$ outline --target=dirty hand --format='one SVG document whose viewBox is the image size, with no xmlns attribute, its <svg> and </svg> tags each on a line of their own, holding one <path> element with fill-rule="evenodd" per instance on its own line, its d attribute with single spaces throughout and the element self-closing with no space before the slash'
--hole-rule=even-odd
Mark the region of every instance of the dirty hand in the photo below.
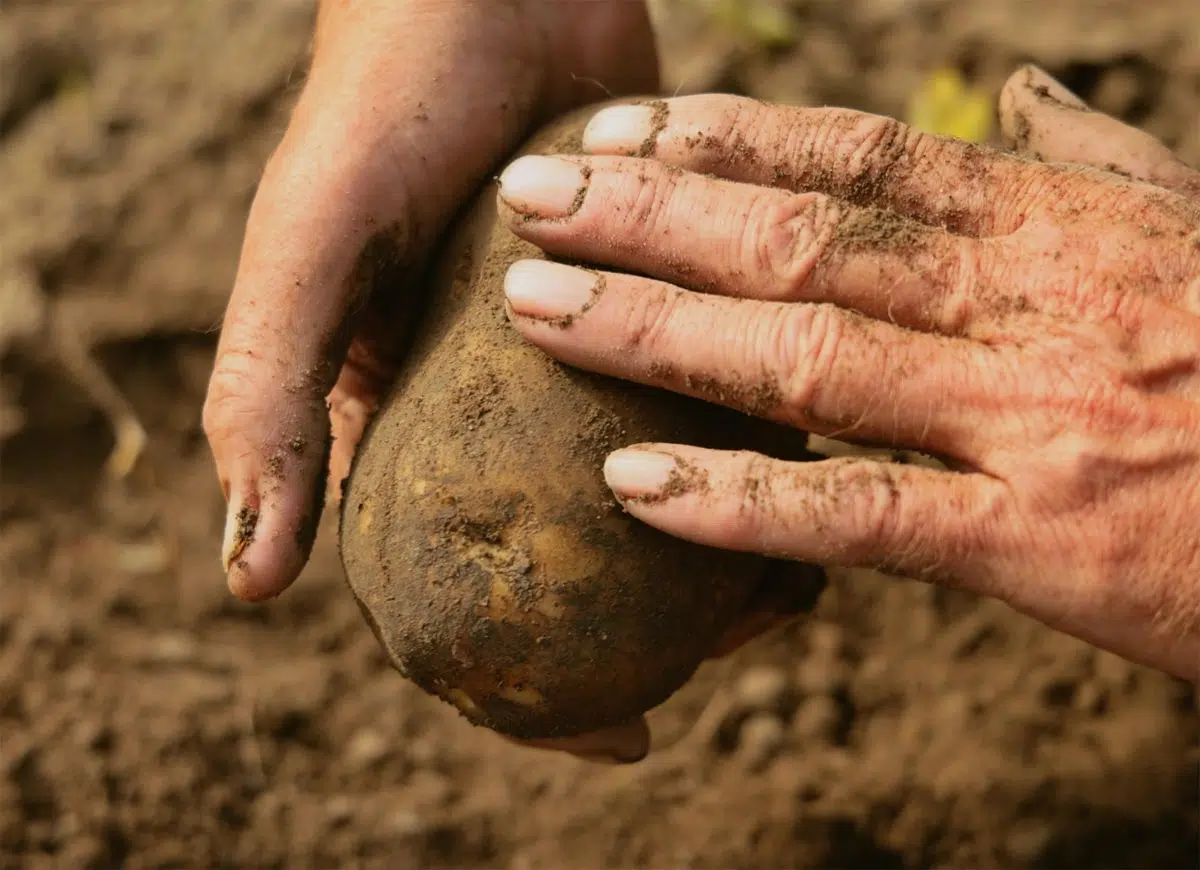
<svg viewBox="0 0 1200 870">
<path fill-rule="evenodd" d="M 229 508 L 223 555 L 232 592 L 247 601 L 273 597 L 292 583 L 307 560 L 329 477 L 337 490 L 370 413 L 400 358 L 423 257 L 459 207 L 534 126 L 574 106 L 614 94 L 652 93 L 657 85 L 657 62 L 645 7 L 627 0 L 584 3 L 415 0 L 324 1 L 319 10 L 311 71 L 285 136 L 266 168 L 249 217 L 242 257 L 225 320 L 203 418 Z"/>
<path fill-rule="evenodd" d="M 590 158 L 525 158 L 501 175 L 501 206 L 514 231 L 556 256 L 630 272 L 594 271 L 538 261 L 515 264 L 505 284 L 511 319 L 524 336 L 566 363 L 716 401 L 824 435 L 922 450 L 943 458 L 953 471 L 856 458 L 792 464 L 749 453 L 721 453 L 680 445 L 638 445 L 611 455 L 604 470 L 610 485 L 632 515 L 667 532 L 704 544 L 833 565 L 868 566 L 995 596 L 1050 625 L 1140 662 L 1200 679 L 1200 264 L 1200 177 L 1147 137 L 1084 109 L 1056 83 L 1028 68 L 1011 80 L 1002 98 L 1004 126 L 1019 150 L 1035 152 L 1044 162 L 915 132 L 889 119 L 844 110 L 782 108 L 728 96 L 687 97 L 597 114 L 584 137 Z M 1088 161 L 1106 169 L 1052 161 Z"/>
</svg>

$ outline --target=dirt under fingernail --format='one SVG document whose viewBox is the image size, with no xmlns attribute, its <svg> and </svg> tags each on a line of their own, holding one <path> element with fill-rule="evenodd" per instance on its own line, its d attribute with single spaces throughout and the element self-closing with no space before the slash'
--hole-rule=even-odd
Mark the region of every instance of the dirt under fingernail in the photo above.
<svg viewBox="0 0 1200 870">
<path fill-rule="evenodd" d="M 666 100 L 656 100 L 644 103 L 652 109 L 651 125 L 648 134 L 633 155 L 640 158 L 648 158 L 653 156 L 657 149 L 658 138 L 666 127 L 669 119 L 670 110 Z"/>
<path fill-rule="evenodd" d="M 238 510 L 234 520 L 234 526 L 232 542 L 225 559 L 227 568 L 238 563 L 241 556 L 247 547 L 253 542 L 259 518 L 259 510 L 243 504 Z"/>
<path fill-rule="evenodd" d="M 702 494 L 710 491 L 708 470 L 691 461 L 673 454 L 669 454 L 675 461 L 675 465 L 663 486 L 656 491 L 642 495 L 625 497 L 622 503 L 633 503 L 646 505 L 657 504 L 688 494 Z"/>
</svg>

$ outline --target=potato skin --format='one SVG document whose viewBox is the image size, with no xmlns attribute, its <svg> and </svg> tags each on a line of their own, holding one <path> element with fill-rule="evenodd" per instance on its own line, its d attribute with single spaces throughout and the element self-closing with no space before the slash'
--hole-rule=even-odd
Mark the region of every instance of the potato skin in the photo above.
<svg viewBox="0 0 1200 870">
<path fill-rule="evenodd" d="M 625 515 L 602 480 L 605 454 L 630 442 L 667 441 L 802 455 L 803 436 L 697 400 L 570 369 L 526 342 L 507 320 L 502 285 L 509 264 L 542 253 L 499 225 L 494 186 L 489 186 L 451 234 L 427 286 L 429 304 L 404 369 L 363 440 L 343 495 L 340 535 L 346 577 L 367 621 L 400 673 L 453 705 L 471 721 L 515 738 L 571 736 L 622 722 L 661 703 L 687 681 L 746 602 L 767 562 L 758 556 L 712 550 L 672 538 Z M 596 105 L 555 121 L 527 143 L 520 153 L 578 153 L 581 132 Z"/>
</svg>

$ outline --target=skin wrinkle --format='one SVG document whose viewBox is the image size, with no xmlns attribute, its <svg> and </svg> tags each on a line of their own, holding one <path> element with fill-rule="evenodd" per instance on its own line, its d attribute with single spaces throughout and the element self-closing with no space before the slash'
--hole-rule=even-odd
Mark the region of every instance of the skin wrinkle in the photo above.
<svg viewBox="0 0 1200 870">
<path fill-rule="evenodd" d="M 773 521 L 780 516 L 771 468 L 772 464 L 768 458 L 760 454 L 749 454 L 739 481 L 740 495 L 737 501 L 739 521 L 749 526 L 744 545 L 756 549 L 766 546 L 768 541 L 763 529 L 763 517 Z"/>
<path fill-rule="evenodd" d="M 757 321 L 760 325 L 761 337 L 750 336 L 751 346 L 760 348 L 764 381 L 768 380 L 782 397 L 783 413 L 796 421 L 795 426 L 808 415 L 803 406 L 792 407 L 788 401 L 789 390 L 800 355 L 799 341 L 793 325 L 789 306 L 779 305 L 774 312 L 774 316 L 766 318 L 751 318 L 750 323 Z"/>
<path fill-rule="evenodd" d="M 970 337 L 972 325 L 982 317 L 998 317 L 995 305 L 975 297 L 976 288 L 986 285 L 1003 286 L 1002 282 L 991 280 L 993 274 L 982 265 L 988 249 L 984 246 L 960 244 L 955 247 L 956 258 L 939 270 L 932 263 L 917 273 L 933 289 L 934 303 L 940 303 L 940 313 L 934 321 L 943 335 L 958 337 Z"/>
<path fill-rule="evenodd" d="M 852 176 L 844 196 L 855 204 L 870 206 L 882 193 L 883 205 L 894 205 L 903 200 L 909 204 L 905 211 L 911 213 L 919 221 L 931 226 L 957 225 L 962 221 L 950 215 L 957 209 L 934 211 L 922 204 L 912 190 L 916 178 L 922 178 L 921 187 L 930 188 L 940 173 L 941 161 L 927 161 L 922 157 L 925 151 L 933 150 L 937 140 L 891 119 L 866 118 L 859 122 L 860 126 L 868 126 L 867 133 L 849 157 L 847 163 Z"/>
<path fill-rule="evenodd" d="M 837 205 L 824 196 L 813 194 L 796 194 L 782 199 L 763 195 L 758 215 L 747 220 L 745 224 L 749 237 L 747 243 L 749 262 L 754 263 L 759 273 L 770 278 L 778 289 L 777 297 L 786 301 L 800 301 L 813 296 L 807 291 L 818 267 L 822 266 L 843 215 Z"/>
<path fill-rule="evenodd" d="M 869 188 L 881 188 L 895 185 L 896 179 L 890 178 L 893 174 L 900 175 L 906 167 L 910 156 L 906 148 L 908 136 L 902 124 L 893 118 L 863 120 L 859 124 L 867 127 L 866 133 L 848 157 L 847 166 L 853 177 L 850 187 L 850 198 L 862 197 Z M 917 135 L 915 139 L 919 142 L 921 137 Z"/>
<path fill-rule="evenodd" d="M 683 291 L 661 284 L 656 284 L 652 289 L 636 297 L 633 304 L 626 309 L 626 322 L 620 332 L 627 337 L 624 343 L 625 349 L 636 351 L 642 358 L 657 359 L 662 341 L 661 337 L 670 327 L 683 297 Z"/>
<path fill-rule="evenodd" d="M 628 203 L 625 218 L 631 228 L 637 227 L 647 236 L 652 237 L 656 236 L 663 237 L 669 235 L 670 228 L 671 204 L 675 202 L 686 202 L 689 189 L 686 181 L 681 189 L 679 177 L 664 173 L 653 173 L 646 176 L 646 182 L 636 185 L 632 201 Z"/>
<path fill-rule="evenodd" d="M 671 201 L 664 210 L 665 233 L 673 228 L 690 230 L 689 235 L 696 236 L 695 229 L 711 224 L 713 229 L 705 241 L 711 240 L 717 246 L 737 236 L 738 215 L 734 210 L 713 206 L 712 197 L 703 195 L 703 187 L 698 184 L 695 195 L 691 194 L 691 181 L 688 176 L 674 176 L 674 185 L 671 189 Z M 686 263 L 680 258 L 674 258 L 667 264 L 676 276 L 682 279 L 685 286 L 698 292 L 717 292 L 717 286 L 710 275 L 703 275 L 698 272 L 694 263 Z M 678 213 L 680 218 L 677 222 L 670 219 L 670 211 Z M 668 259 L 672 255 L 668 246 Z"/>
<path fill-rule="evenodd" d="M 784 407 L 791 409 L 800 420 L 811 420 L 823 389 L 835 379 L 834 372 L 838 362 L 837 355 L 842 336 L 839 318 L 833 316 L 834 308 L 825 304 L 781 309 L 781 315 L 789 322 L 783 327 L 793 338 L 786 346 L 792 357 L 778 361 Z"/>
<path fill-rule="evenodd" d="M 885 547 L 889 552 L 905 546 L 903 542 L 910 524 L 905 513 L 908 509 L 900 498 L 900 485 L 892 476 L 904 468 L 869 459 L 848 458 L 829 461 L 812 490 L 829 502 L 840 529 L 835 536 L 845 542 L 841 558 L 845 562 L 859 564 L 876 560 L 880 550 Z"/>
<path fill-rule="evenodd" d="M 975 229 L 972 224 L 995 219 L 998 197 L 991 190 L 1025 162 L 1011 155 L 988 155 L 996 167 L 991 171 L 982 167 L 984 151 L 970 143 L 949 142 L 902 127 L 887 129 L 888 121 L 849 110 L 834 109 L 746 107 L 742 98 L 724 97 L 721 102 L 728 104 L 705 129 L 713 132 L 682 135 L 685 162 L 696 164 L 690 168 L 729 174 L 796 191 L 818 190 L 853 202 L 891 207 L 926 224 L 966 235 L 1008 233 L 1020 225 L 1007 220 L 1000 225 Z M 987 182 L 984 192 L 965 205 L 959 201 L 981 177 Z M 777 164 L 763 154 L 784 155 Z M 876 156 L 869 156 L 871 142 L 884 142 L 876 145 Z M 864 135 L 855 129 L 866 126 L 875 130 Z M 788 119 L 786 123 L 772 122 L 771 117 Z M 863 162 L 875 158 L 876 166 Z"/>
<path fill-rule="evenodd" d="M 925 277 L 925 283 L 933 283 L 933 277 L 938 273 L 928 269 L 921 270 L 920 255 L 914 254 L 908 255 L 899 249 L 884 262 L 893 263 L 898 256 L 900 260 L 899 266 L 888 266 L 888 268 L 913 269 L 919 270 L 908 284 L 916 292 L 921 278 Z M 735 216 L 729 220 L 737 220 L 738 210 L 731 211 L 720 211 L 715 219 L 716 229 L 714 236 L 721 238 L 725 245 L 738 245 L 737 240 L 756 238 L 755 234 L 740 228 L 735 232 L 720 231 L 725 225 L 725 217 L 728 213 Z M 680 274 L 688 286 L 699 287 L 707 291 L 713 289 L 708 286 L 708 282 L 695 277 L 696 269 L 689 267 L 685 268 L 679 261 L 667 262 L 669 274 L 663 277 L 675 277 Z M 778 196 L 763 196 L 750 203 L 748 207 L 753 215 L 755 209 L 761 209 L 760 213 L 769 215 L 772 208 L 780 207 L 774 204 L 780 201 Z M 638 242 L 633 239 L 622 241 L 630 235 L 625 231 L 614 243 L 619 245 L 624 250 L 633 251 L 635 256 Z M 836 274 L 829 276 L 818 274 L 823 288 L 838 280 Z M 765 217 L 760 220 L 764 225 L 775 225 L 785 223 L 785 219 Z M 777 257 L 773 256 L 765 256 L 756 259 L 768 261 L 773 260 L 787 261 L 788 257 L 782 254 Z M 760 272 L 768 270 L 782 271 L 783 267 L 767 265 L 756 270 Z M 836 202 L 825 200 L 822 204 L 836 212 Z M 766 239 L 787 237 L 787 233 L 781 231 L 774 235 L 768 234 Z M 696 219 L 694 214 L 685 218 L 684 223 L 693 223 Z M 760 287 L 774 286 L 772 281 L 761 281 Z M 773 250 L 774 244 L 766 243 L 761 246 L 768 251 Z M 890 287 L 903 286 L 901 281 L 892 281 Z M 675 197 L 676 202 L 688 199 L 685 195 Z M 777 247 L 786 251 L 787 245 L 779 243 Z M 731 270 L 727 268 L 722 270 L 727 275 L 731 274 Z M 693 208 L 703 211 L 699 202 Z M 814 198 L 813 202 L 821 204 L 823 200 Z M 882 251 L 877 259 L 882 259 L 886 255 Z M 826 264 L 830 263 L 832 258 L 827 256 L 825 260 Z M 951 237 L 942 233 L 941 238 L 950 239 Z M 931 253 L 929 260 L 936 263 L 935 259 Z M 790 200 L 793 204 L 804 200 Z M 639 234 L 637 238 L 642 239 L 645 235 Z M 705 199 L 710 198 L 712 194 L 707 194 Z M 885 237 L 881 237 L 880 244 L 882 244 Z M 733 270 L 732 274 L 736 275 L 738 270 Z M 755 219 L 751 217 L 750 222 L 754 223 Z M 687 215 L 687 211 L 684 207 L 684 214 Z M 692 197 L 693 201 L 700 197 Z M 938 234 L 942 231 L 932 231 Z M 935 235 L 930 238 L 939 238 Z M 641 177 L 646 177 L 643 172 Z M 801 223 L 797 220 L 794 224 Z M 793 254 L 792 259 L 796 259 Z"/>
<path fill-rule="evenodd" d="M 918 484 L 912 467 L 873 460 L 855 460 L 873 468 L 852 470 L 850 479 L 859 478 L 858 485 L 868 489 L 875 502 L 882 502 L 882 507 L 875 507 L 876 517 L 873 529 L 869 520 L 855 520 L 858 528 L 867 528 L 862 537 L 865 542 L 872 542 L 881 534 L 889 556 L 876 563 L 875 567 L 895 575 L 960 587 L 964 573 L 979 574 L 978 559 L 982 551 L 981 541 L 986 540 L 984 519 L 1001 511 L 1002 499 L 993 494 L 981 499 L 967 499 L 963 491 L 951 491 L 950 500 L 955 509 L 944 516 L 955 520 L 949 524 L 936 522 L 936 516 L 920 512 L 917 505 L 935 506 L 926 501 L 914 500 L 910 505 L 904 501 L 903 493 L 914 493 Z M 844 491 L 857 484 L 842 484 Z M 979 579 L 972 584 L 978 589 Z"/>
<path fill-rule="evenodd" d="M 899 428 L 898 415 L 899 404 L 893 396 L 885 397 L 882 391 L 874 391 L 868 398 L 862 410 L 856 417 L 851 416 L 852 412 L 842 411 L 839 404 L 837 413 L 837 418 L 828 422 L 840 427 L 828 431 L 827 437 L 836 438 L 854 435 L 864 429 L 868 420 L 875 416 L 878 410 L 885 401 L 893 401 L 893 441 L 896 441 L 896 432 Z M 929 423 L 928 419 L 923 431 L 928 435 Z M 843 426 L 842 419 L 847 421 Z"/>
<path fill-rule="evenodd" d="M 772 127 L 770 121 L 772 115 L 770 107 L 756 101 L 736 100 L 731 109 L 721 113 L 718 122 L 714 127 L 711 145 L 730 162 L 742 161 L 758 165 L 763 163 L 761 155 L 765 151 L 770 152 L 777 144 L 771 140 Z M 791 129 L 800 129 L 798 125 Z"/>
</svg>

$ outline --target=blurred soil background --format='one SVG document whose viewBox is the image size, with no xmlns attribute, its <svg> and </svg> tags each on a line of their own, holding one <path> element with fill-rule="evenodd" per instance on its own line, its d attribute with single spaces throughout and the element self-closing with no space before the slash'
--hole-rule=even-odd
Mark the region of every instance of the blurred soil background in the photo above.
<svg viewBox="0 0 1200 870">
<path fill-rule="evenodd" d="M 840 579 L 812 619 L 766 638 L 703 676 L 658 717 L 670 732 L 700 715 L 681 740 L 632 768 L 607 768 L 522 750 L 469 727 L 391 672 L 345 589 L 328 520 L 305 578 L 270 606 L 244 607 L 228 597 L 217 561 L 224 509 L 200 426 L 201 399 L 254 185 L 303 78 L 313 0 L 1 0 L 0 5 L 0 757 L 0 868 L 744 868 L 1188 868 L 1200 866 L 1197 715 L 1188 686 L 1052 633 L 992 602 L 863 573 Z M 790 104 L 840 104 L 900 116 L 933 70 L 954 67 L 990 98 L 1018 63 L 1034 59 L 1102 109 L 1137 123 L 1200 162 L 1200 4 L 1171 0 L 761 0 L 660 0 L 656 6 L 669 92 L 730 90 Z M 105 481 L 112 415 L 144 425 L 148 438 L 143 460 L 120 487 Z"/>
</svg>

